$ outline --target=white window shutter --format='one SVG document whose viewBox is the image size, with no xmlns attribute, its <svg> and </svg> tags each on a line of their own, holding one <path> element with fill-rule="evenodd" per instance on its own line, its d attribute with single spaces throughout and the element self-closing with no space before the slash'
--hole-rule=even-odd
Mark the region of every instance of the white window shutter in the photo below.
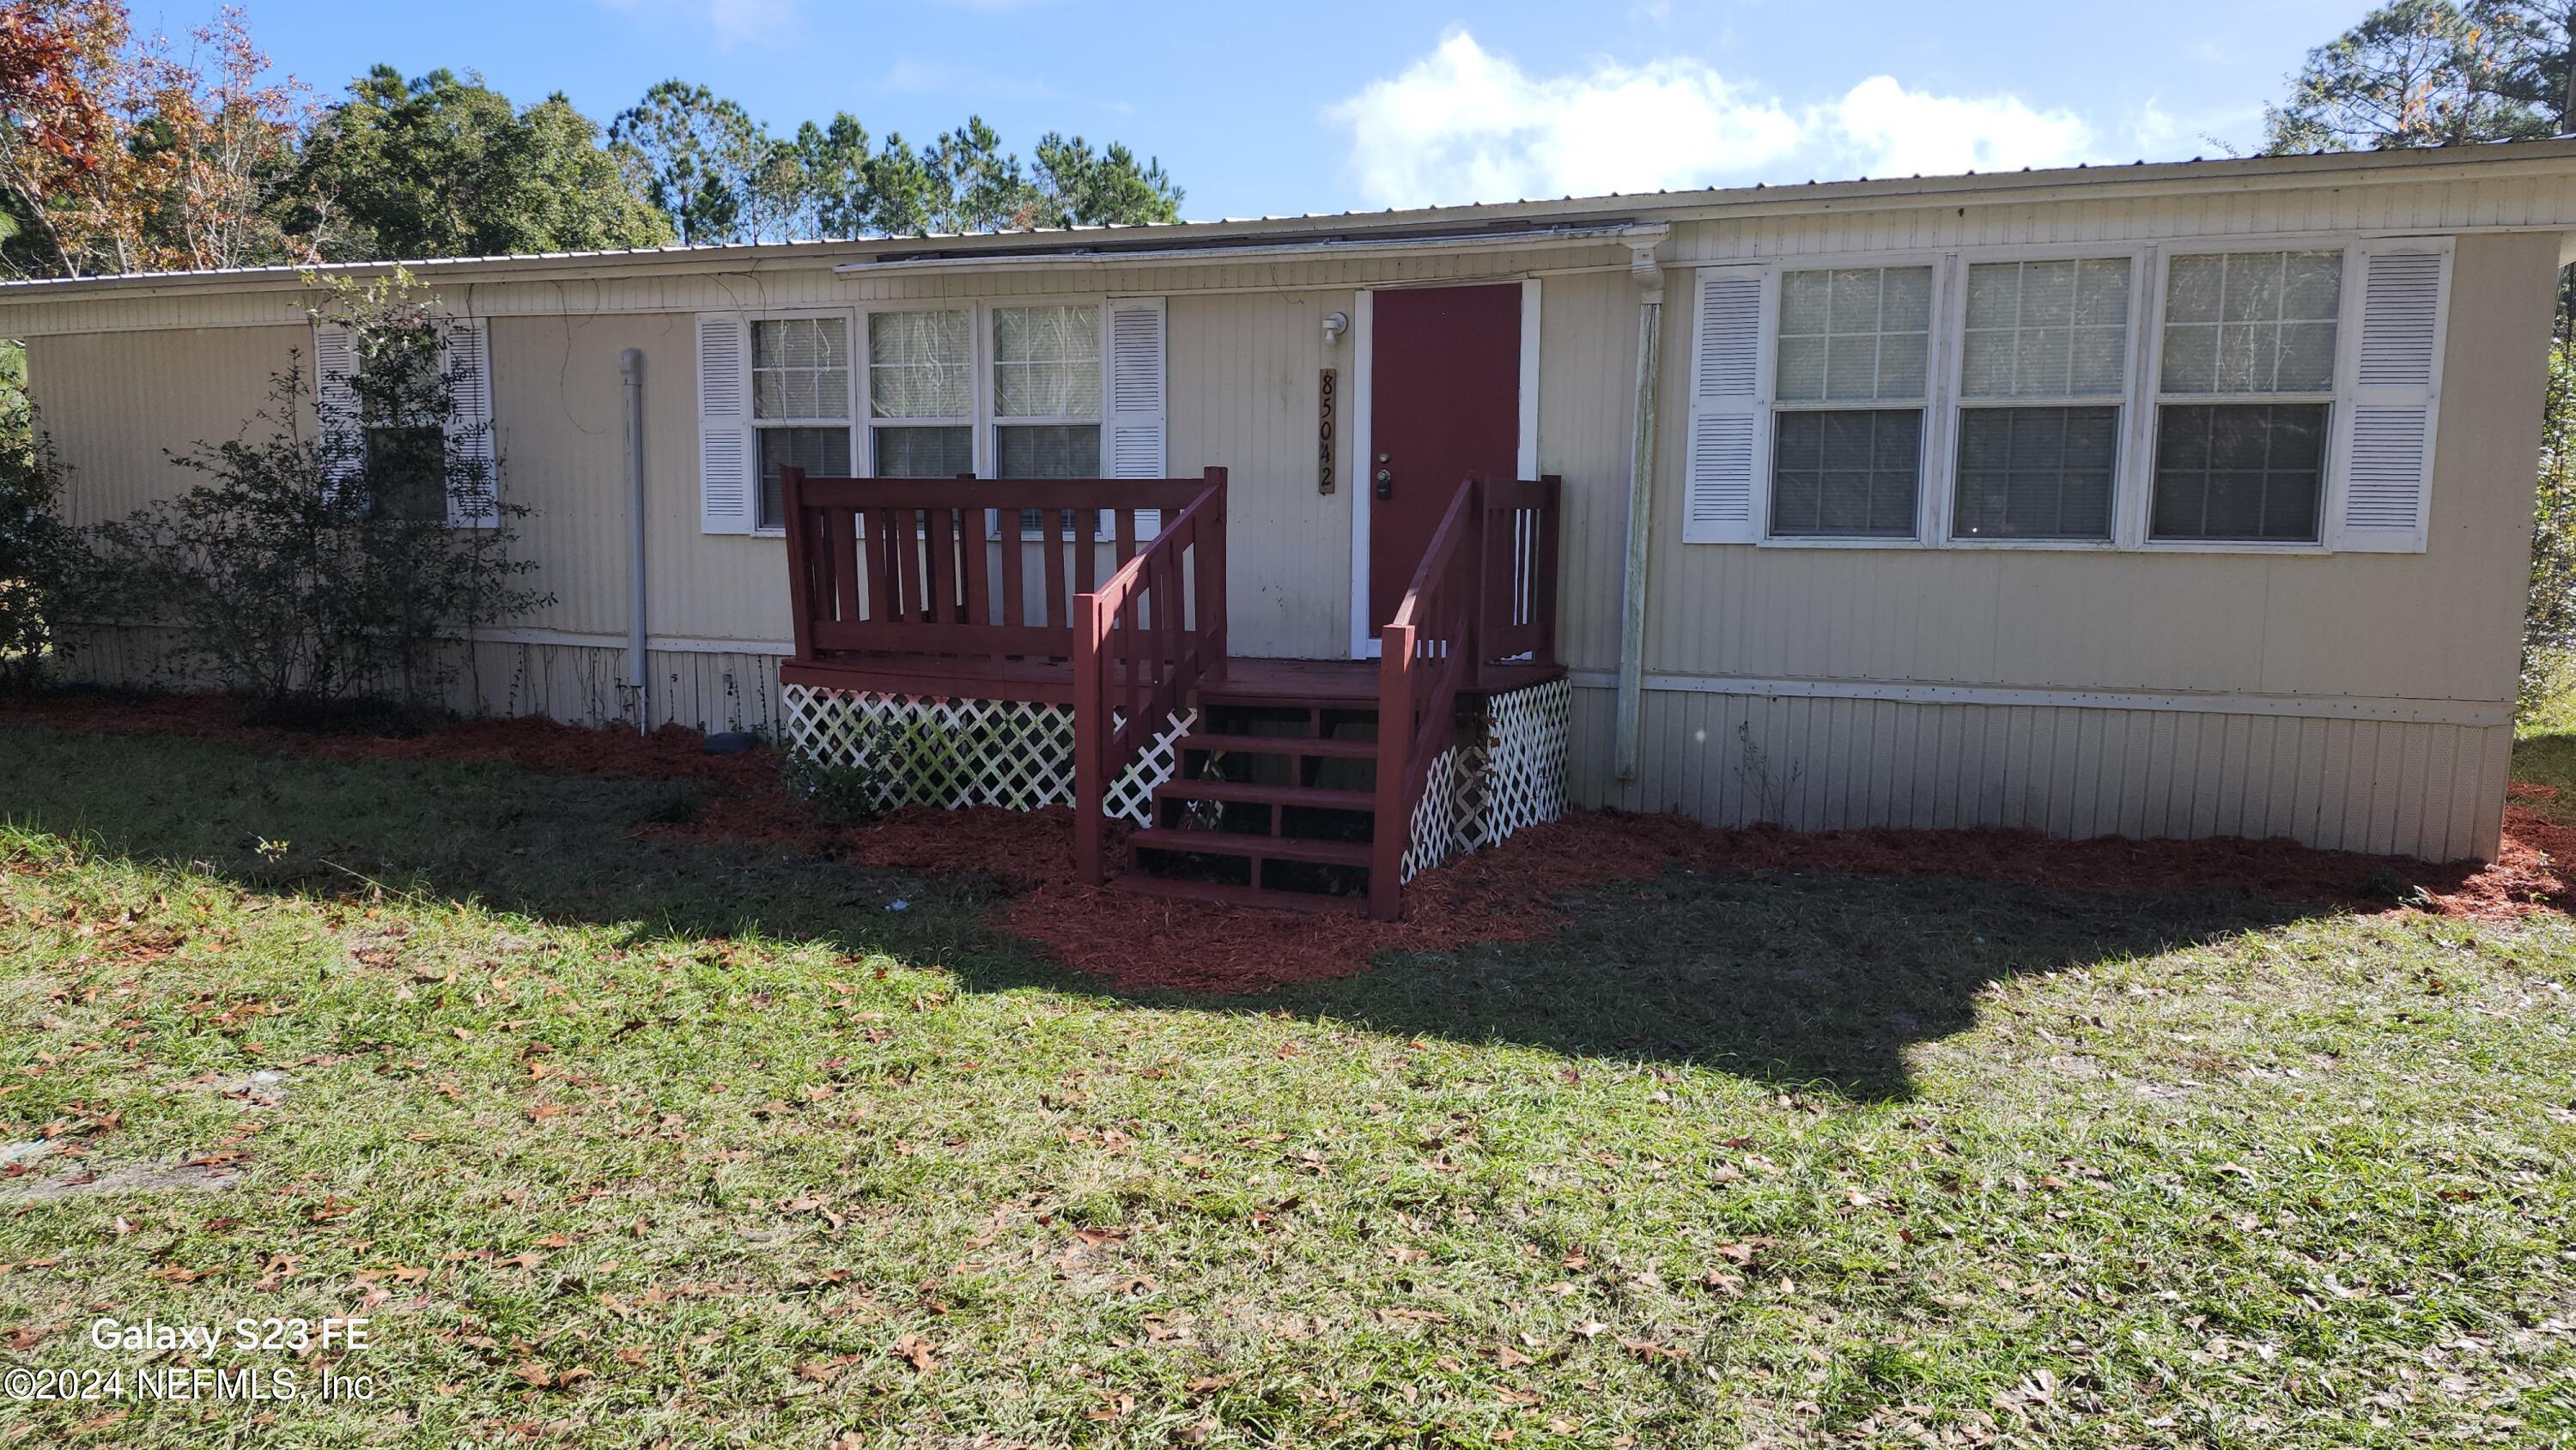
<svg viewBox="0 0 2576 1450">
<path fill-rule="evenodd" d="M 1704 269 L 1697 275 L 1685 483 L 1683 539 L 1685 543 L 1755 543 L 1760 537 L 1759 466 L 1764 408 L 1762 342 L 1765 275 L 1759 268 Z"/>
<path fill-rule="evenodd" d="M 1166 436 L 1167 392 L 1165 301 L 1160 297 L 1113 300 L 1108 306 L 1106 352 L 1108 362 L 1106 474 L 1111 477 L 1153 479 L 1167 476 Z M 1141 509 L 1137 516 L 1138 538 L 1149 538 L 1159 531 L 1159 512 Z"/>
<path fill-rule="evenodd" d="M 751 439 L 746 326 L 740 313 L 704 313 L 697 316 L 697 347 L 702 517 L 703 533 L 749 533 L 754 527 L 755 466 Z"/>
<path fill-rule="evenodd" d="M 446 423 L 446 453 L 450 469 L 448 511 L 451 526 L 488 526 L 497 523 L 497 451 L 495 446 L 488 327 L 484 318 L 448 319 L 444 336 L 444 364 L 450 390 L 450 411 Z"/>
<path fill-rule="evenodd" d="M 357 337 L 352 327 L 316 320 L 313 330 L 313 373 L 318 427 L 327 482 L 334 490 L 355 476 L 363 464 L 365 443 L 353 380 L 358 368 Z"/>
<path fill-rule="evenodd" d="M 2427 547 L 2432 474 L 2451 251 L 2448 239 L 2365 242 L 2352 253 L 2360 289 L 2357 340 L 2345 349 L 2343 386 L 2339 389 L 2330 546 L 2338 551 L 2421 552 Z"/>
</svg>

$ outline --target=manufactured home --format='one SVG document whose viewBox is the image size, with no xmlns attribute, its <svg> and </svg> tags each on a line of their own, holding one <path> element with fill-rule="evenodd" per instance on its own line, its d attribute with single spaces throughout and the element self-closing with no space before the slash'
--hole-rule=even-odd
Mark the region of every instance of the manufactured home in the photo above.
<svg viewBox="0 0 2576 1450">
<path fill-rule="evenodd" d="M 2576 231 L 2576 141 L 1834 183 L 1160 226 L 421 262 L 474 386 L 464 390 L 551 606 L 461 645 L 467 708 L 758 731 L 903 794 L 951 804 L 1077 805 L 1085 871 L 1179 894 L 1394 912 L 1413 871 L 1581 803 L 1804 828 L 2018 826 L 2067 837 L 2264 837 L 2441 860 L 2491 855 L 2499 839 L 2554 285 Z M 317 425 L 332 428 L 348 339 L 313 323 L 309 275 L 258 269 L 0 286 L 0 334 L 18 338 L 80 522 L 118 516 L 187 483 L 165 452 L 240 434 L 278 375 L 320 359 Z M 153 656 L 148 631 L 99 623 L 72 667 L 100 679 L 136 678 Z"/>
</svg>

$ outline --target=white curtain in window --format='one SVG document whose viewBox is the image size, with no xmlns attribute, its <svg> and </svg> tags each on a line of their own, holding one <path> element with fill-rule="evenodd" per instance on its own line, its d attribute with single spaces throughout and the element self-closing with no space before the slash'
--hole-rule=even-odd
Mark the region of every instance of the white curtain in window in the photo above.
<svg viewBox="0 0 2576 1450">
<path fill-rule="evenodd" d="M 2131 264 L 2127 258 L 1977 264 L 1968 268 L 1962 394 L 1975 399 L 2118 396 L 2124 387 Z"/>
<path fill-rule="evenodd" d="M 1775 395 L 1781 401 L 1902 401 L 1923 399 L 1926 389 L 1932 270 L 1924 266 L 1791 272 L 1782 276 Z"/>
<path fill-rule="evenodd" d="M 994 416 L 1002 418 L 1052 418 L 1097 419 L 1102 407 L 1102 344 L 1100 311 L 1096 305 L 998 308 L 994 312 Z"/>
<path fill-rule="evenodd" d="M 754 413 L 761 419 L 840 419 L 848 416 L 850 354 L 844 317 L 757 320 L 752 324 Z"/>
<path fill-rule="evenodd" d="M 880 312 L 869 315 L 868 381 L 872 417 L 892 419 L 970 418 L 972 411 L 971 313 L 961 310 L 910 312 Z"/>
<path fill-rule="evenodd" d="M 2342 263 L 2342 253 L 2329 251 L 2284 251 L 2175 257 L 2170 265 L 2165 319 L 2162 392 L 2171 395 L 2243 395 L 2322 393 L 2333 391 Z"/>
</svg>

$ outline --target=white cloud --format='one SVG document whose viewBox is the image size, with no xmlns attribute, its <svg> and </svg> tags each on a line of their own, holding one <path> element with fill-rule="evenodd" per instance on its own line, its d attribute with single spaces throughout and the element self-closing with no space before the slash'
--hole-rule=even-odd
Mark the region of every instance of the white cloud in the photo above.
<svg viewBox="0 0 2576 1450">
<path fill-rule="evenodd" d="M 1890 75 L 1867 77 L 1836 99 L 1796 109 L 1695 59 L 1675 58 L 1634 66 L 1603 60 L 1583 71 L 1535 77 L 1460 30 L 1398 75 L 1377 80 L 1325 111 L 1327 120 L 1349 131 L 1349 166 L 1365 203 L 1398 206 L 1645 191 L 1740 182 L 1946 174 L 2133 159 L 2139 149 L 2113 156 L 2105 129 L 2070 110 L 2039 110 L 2013 95 L 1955 96 L 1911 89 Z M 2157 153 L 2175 143 L 2177 125 L 2150 102 L 2115 129 L 2119 144 Z"/>
<path fill-rule="evenodd" d="M 791 38 L 802 7 L 802 0 L 603 0 L 611 8 L 628 14 L 665 16 L 704 26 L 720 45 L 728 47 L 742 41 L 776 44 Z"/>
<path fill-rule="evenodd" d="M 1325 113 L 1352 133 L 1351 164 L 1364 197 L 1380 206 L 1449 203 L 1694 186 L 1748 172 L 1789 152 L 1799 140 L 1799 124 L 1775 101 L 1749 96 L 1705 65 L 1684 59 L 1631 67 L 1605 62 L 1580 75 L 1537 80 L 1458 30 L 1399 76 L 1374 82 Z"/>
<path fill-rule="evenodd" d="M 1948 97 L 1908 90 L 1891 76 L 1879 75 L 1860 82 L 1829 110 L 1830 127 L 1843 152 L 1864 176 L 1936 175 L 2058 166 L 2100 159 L 2093 128 L 2071 111 L 2037 112 L 2014 96 Z"/>
</svg>

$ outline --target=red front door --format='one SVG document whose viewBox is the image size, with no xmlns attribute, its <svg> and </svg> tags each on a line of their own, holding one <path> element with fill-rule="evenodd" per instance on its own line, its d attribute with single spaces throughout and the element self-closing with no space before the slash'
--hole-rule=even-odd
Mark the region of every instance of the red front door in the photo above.
<svg viewBox="0 0 2576 1450">
<path fill-rule="evenodd" d="M 1368 635 L 1377 635 L 1408 589 L 1431 536 L 1464 479 L 1515 477 L 1518 465 L 1522 287 L 1511 284 L 1379 291 L 1373 297 L 1370 453 L 1361 474 L 1370 490 Z"/>
</svg>

